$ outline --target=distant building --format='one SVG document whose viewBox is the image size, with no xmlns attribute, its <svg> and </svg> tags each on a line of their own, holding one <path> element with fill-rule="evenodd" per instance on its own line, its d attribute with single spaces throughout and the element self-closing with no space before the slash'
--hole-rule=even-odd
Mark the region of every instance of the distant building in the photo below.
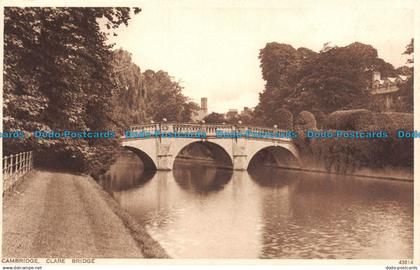
<svg viewBox="0 0 420 270">
<path fill-rule="evenodd" d="M 408 79 L 408 76 L 400 75 L 396 77 L 391 77 L 381 78 L 381 73 L 378 71 L 374 71 L 372 72 L 371 93 L 374 94 L 384 94 L 398 91 L 399 89 L 399 84 L 400 84 L 404 82 Z"/>
<path fill-rule="evenodd" d="M 229 120 L 233 120 L 239 118 L 239 114 L 237 109 L 229 109 L 227 113 L 226 114 L 226 119 Z"/>
<path fill-rule="evenodd" d="M 382 78 L 379 71 L 372 71 L 371 87 L 370 91 L 372 95 L 375 95 L 375 101 L 378 105 L 381 111 L 391 111 L 397 106 L 398 100 L 394 97 L 393 93 L 397 92 L 400 88 L 399 89 L 400 84 L 406 82 L 409 76 L 399 75 L 396 77 L 388 77 Z"/>
<path fill-rule="evenodd" d="M 201 104 L 200 108 L 198 112 L 193 114 L 191 118 L 192 118 L 193 121 L 200 121 L 204 119 L 208 114 L 208 100 L 206 97 L 202 97 L 201 100 Z"/>
<path fill-rule="evenodd" d="M 202 97 L 204 98 L 201 98 L 201 106 L 199 112 L 200 120 L 204 119 L 204 117 L 208 115 L 208 99 L 206 97 Z"/>
<path fill-rule="evenodd" d="M 253 112 L 252 108 L 246 107 L 245 108 L 244 106 L 243 111 L 241 111 L 241 115 L 245 115 L 250 114 Z"/>
</svg>

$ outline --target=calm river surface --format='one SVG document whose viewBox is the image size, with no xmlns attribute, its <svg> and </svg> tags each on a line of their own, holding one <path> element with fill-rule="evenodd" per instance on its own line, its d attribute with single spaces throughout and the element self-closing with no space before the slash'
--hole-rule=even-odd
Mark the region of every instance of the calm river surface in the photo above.
<svg viewBox="0 0 420 270">
<path fill-rule="evenodd" d="M 134 154 L 123 154 L 99 182 L 114 198 L 118 203 L 140 222 L 144 224 L 151 236 L 159 242 L 172 258 L 302 258 L 306 259 L 315 258 L 398 259 L 413 257 L 413 183 L 357 178 L 274 169 L 267 169 L 251 172 L 235 172 L 202 165 L 178 165 L 173 171 L 144 175 L 141 162 Z"/>
</svg>

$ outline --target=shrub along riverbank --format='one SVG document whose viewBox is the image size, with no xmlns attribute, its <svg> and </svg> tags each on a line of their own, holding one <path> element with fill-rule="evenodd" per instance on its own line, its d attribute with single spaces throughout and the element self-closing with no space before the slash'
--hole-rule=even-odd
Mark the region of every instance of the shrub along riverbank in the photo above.
<svg viewBox="0 0 420 270">
<path fill-rule="evenodd" d="M 412 174 L 414 167 L 414 143 L 413 139 L 409 139 L 397 138 L 396 134 L 399 129 L 409 130 L 413 130 L 413 114 L 405 113 L 373 113 L 367 110 L 352 110 L 348 111 L 340 111 L 332 113 L 326 120 L 324 124 L 328 130 L 335 133 L 335 129 L 350 130 L 365 131 L 385 131 L 389 134 L 388 138 L 376 138 L 372 139 L 362 138 L 355 139 L 337 138 L 332 138 L 310 139 L 301 136 L 296 142 L 301 153 L 302 162 L 311 166 L 325 169 L 328 172 L 347 174 L 353 174 L 362 170 L 383 171 L 404 171 Z M 303 133 L 302 128 L 299 132 Z M 311 128 L 316 129 L 313 125 Z"/>
</svg>

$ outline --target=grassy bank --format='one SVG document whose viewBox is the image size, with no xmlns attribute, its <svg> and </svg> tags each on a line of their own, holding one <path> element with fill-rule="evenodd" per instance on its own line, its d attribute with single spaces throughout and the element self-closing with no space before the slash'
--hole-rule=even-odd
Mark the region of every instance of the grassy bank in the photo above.
<svg viewBox="0 0 420 270">
<path fill-rule="evenodd" d="M 53 257 L 70 258 L 90 257 L 95 258 L 170 258 L 159 244 L 150 237 L 143 226 L 137 223 L 123 210 L 116 203 L 91 177 L 65 173 L 34 170 L 31 178 L 26 178 L 3 196 L 3 236 L 2 251 L 3 257 L 42 258 L 49 258 Z"/>
<path fill-rule="evenodd" d="M 166 252 L 157 241 L 152 238 L 147 232 L 144 226 L 140 224 L 130 216 L 128 212 L 121 208 L 117 202 L 106 192 L 96 182 L 93 178 L 89 177 L 88 180 L 92 185 L 94 189 L 104 200 L 108 205 L 113 212 L 121 219 L 123 223 L 126 227 L 142 252 L 145 258 L 170 258 Z"/>
</svg>

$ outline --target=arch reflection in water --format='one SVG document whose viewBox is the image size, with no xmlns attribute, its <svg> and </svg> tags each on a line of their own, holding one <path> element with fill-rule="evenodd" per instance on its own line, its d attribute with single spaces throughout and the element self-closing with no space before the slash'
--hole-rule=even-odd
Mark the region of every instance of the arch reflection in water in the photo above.
<svg viewBox="0 0 420 270">
<path fill-rule="evenodd" d="M 173 174 L 174 178 L 178 185 L 185 190 L 193 192 L 198 192 L 207 193 L 217 191 L 222 189 L 231 179 L 233 174 L 232 170 L 223 169 L 219 169 L 213 166 L 203 165 L 196 165 L 179 164 L 174 167 Z"/>
<path fill-rule="evenodd" d="M 300 177 L 299 172 L 291 170 L 280 170 L 276 168 L 270 167 L 252 167 L 248 172 L 251 179 L 260 186 L 265 187 L 271 188 L 275 187 L 276 188 L 288 185 L 298 178 Z"/>
<path fill-rule="evenodd" d="M 128 152 L 123 152 L 117 159 L 116 161 L 110 168 L 106 174 L 100 176 L 98 181 L 101 186 L 109 193 L 131 189 L 131 188 L 142 185 L 149 181 L 155 174 L 157 170 L 146 170 L 142 162 L 136 154 Z"/>
</svg>

